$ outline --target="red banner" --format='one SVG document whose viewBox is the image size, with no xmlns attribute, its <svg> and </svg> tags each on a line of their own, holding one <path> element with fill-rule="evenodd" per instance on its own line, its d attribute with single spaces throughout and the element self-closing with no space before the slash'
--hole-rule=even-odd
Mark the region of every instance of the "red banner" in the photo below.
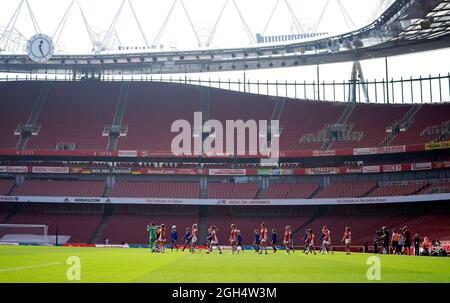
<svg viewBox="0 0 450 303">
<path fill-rule="evenodd" d="M 76 150 L 21 150 L 8 149 L 4 150 L 0 150 L 0 155 L 17 156 L 45 156 L 74 157 L 148 157 L 168 157 L 172 158 L 176 157 L 169 151 L 165 150 L 140 150 L 142 151 L 134 150 L 104 151 Z M 414 144 L 416 145 L 399 146 L 373 147 L 349 149 L 328 150 L 324 151 L 318 150 L 306 150 L 284 151 L 280 151 L 280 157 L 320 157 L 335 156 L 368 155 L 379 154 L 402 153 L 408 152 L 425 151 L 429 149 L 429 144 Z M 211 156 L 211 158 L 230 158 L 230 155 L 225 155 L 223 156 Z M 244 156 L 240 158 L 265 158 L 261 156 Z M 450 148 L 450 144 L 442 145 L 439 149 Z M 188 157 L 192 156 L 184 156 Z"/>
</svg>

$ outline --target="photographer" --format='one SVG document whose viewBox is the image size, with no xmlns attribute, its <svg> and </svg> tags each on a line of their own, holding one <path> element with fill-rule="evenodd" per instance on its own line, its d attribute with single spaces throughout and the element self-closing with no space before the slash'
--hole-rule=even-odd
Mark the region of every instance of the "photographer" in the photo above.
<svg viewBox="0 0 450 303">
<path fill-rule="evenodd" d="M 420 254 L 420 244 L 421 240 L 418 234 L 415 234 L 413 241 L 414 249 L 414 254 L 415 256 L 419 256 Z"/>
<path fill-rule="evenodd" d="M 374 254 L 378 254 L 379 241 L 377 236 L 376 238 L 375 236 L 374 241 Z"/>
</svg>

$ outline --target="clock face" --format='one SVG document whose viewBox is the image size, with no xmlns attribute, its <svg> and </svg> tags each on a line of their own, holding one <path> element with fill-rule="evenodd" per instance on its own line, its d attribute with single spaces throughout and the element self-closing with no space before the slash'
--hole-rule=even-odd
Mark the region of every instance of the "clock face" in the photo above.
<svg viewBox="0 0 450 303">
<path fill-rule="evenodd" d="M 27 52 L 30 59 L 36 62 L 44 62 L 49 60 L 53 56 L 54 52 L 54 45 L 50 37 L 43 34 L 37 34 L 29 39 L 27 46 Z"/>
</svg>

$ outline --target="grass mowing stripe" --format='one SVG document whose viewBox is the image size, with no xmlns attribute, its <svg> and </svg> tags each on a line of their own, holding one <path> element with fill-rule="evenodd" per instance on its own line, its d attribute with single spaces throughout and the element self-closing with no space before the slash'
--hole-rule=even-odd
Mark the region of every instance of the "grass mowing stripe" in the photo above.
<svg viewBox="0 0 450 303">
<path fill-rule="evenodd" d="M 61 263 L 55 262 L 51 263 L 42 264 L 26 266 L 11 268 L 7 268 L 1 269 L 0 267 L 0 272 L 6 272 L 22 270 L 32 269 L 46 267 L 58 265 L 62 264 Z"/>
</svg>

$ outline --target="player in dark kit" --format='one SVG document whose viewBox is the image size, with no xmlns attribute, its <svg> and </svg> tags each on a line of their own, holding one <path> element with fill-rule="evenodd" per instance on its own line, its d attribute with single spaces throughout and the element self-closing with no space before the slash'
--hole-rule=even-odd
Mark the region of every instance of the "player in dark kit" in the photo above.
<svg viewBox="0 0 450 303">
<path fill-rule="evenodd" d="M 242 247 L 242 236 L 239 229 L 238 231 L 237 229 L 237 232 L 236 247 L 238 254 L 240 250 L 241 251 L 244 251 Z"/>
<path fill-rule="evenodd" d="M 273 249 L 273 251 L 275 254 L 277 250 L 276 246 L 277 242 L 277 234 L 275 229 L 272 229 L 271 241 L 271 245 Z"/>
<path fill-rule="evenodd" d="M 191 236 L 190 229 L 191 228 L 186 228 L 186 230 L 185 234 L 183 238 L 185 242 L 184 246 L 183 247 L 182 251 L 184 251 L 188 245 L 189 245 Z"/>
<path fill-rule="evenodd" d="M 259 231 L 257 230 L 254 231 L 255 235 L 255 239 L 253 245 L 256 253 L 259 253 L 260 251 L 260 244 L 261 244 Z"/>
<path fill-rule="evenodd" d="M 209 253 L 209 251 L 213 249 L 211 247 L 212 235 L 212 231 L 211 227 L 209 228 L 208 228 L 207 232 L 207 236 L 206 241 L 207 239 L 207 245 L 208 249 L 207 253 Z"/>
<path fill-rule="evenodd" d="M 305 254 L 308 249 L 308 239 L 309 229 L 306 229 L 303 239 L 304 243 L 304 253 L 305 251 Z"/>
<path fill-rule="evenodd" d="M 176 232 L 176 227 L 177 226 L 173 225 L 171 231 L 170 237 L 171 247 L 171 251 L 173 251 L 174 247 L 178 252 L 178 247 L 176 243 L 178 238 L 177 231 Z"/>
</svg>

